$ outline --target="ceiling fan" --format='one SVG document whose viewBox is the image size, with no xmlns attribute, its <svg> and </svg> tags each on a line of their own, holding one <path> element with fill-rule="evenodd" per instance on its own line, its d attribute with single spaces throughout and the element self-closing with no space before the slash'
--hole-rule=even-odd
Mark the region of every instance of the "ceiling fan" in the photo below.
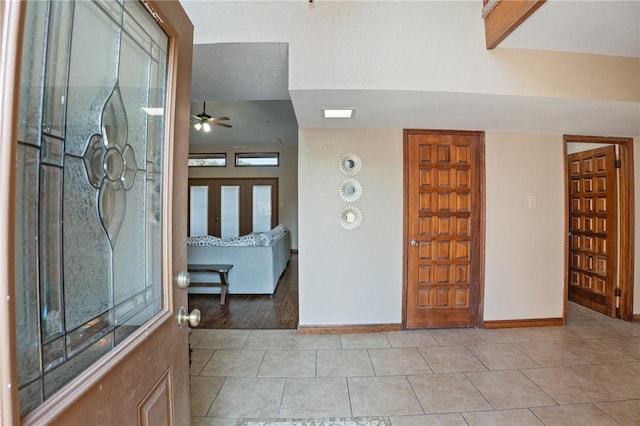
<svg viewBox="0 0 640 426">
<path fill-rule="evenodd" d="M 221 122 L 231 119 L 228 117 L 213 117 L 206 113 L 206 102 L 203 102 L 203 112 L 196 115 L 192 115 L 194 122 L 194 128 L 199 131 L 202 130 L 205 132 L 209 132 L 211 129 L 211 124 L 228 128 L 232 128 L 232 125 Z"/>
</svg>

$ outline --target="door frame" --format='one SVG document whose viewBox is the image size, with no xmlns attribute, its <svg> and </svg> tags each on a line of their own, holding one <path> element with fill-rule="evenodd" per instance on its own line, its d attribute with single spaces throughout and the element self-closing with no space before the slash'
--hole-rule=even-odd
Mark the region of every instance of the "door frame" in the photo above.
<svg viewBox="0 0 640 426">
<path fill-rule="evenodd" d="M 0 268 L 0 298 L 2 305 L 0 312 L 0 372 L 0 424 L 20 424 L 20 416 L 17 392 L 17 372 L 14 352 L 16 347 L 15 314 L 14 304 L 15 288 L 12 284 L 15 275 L 13 263 L 14 219 L 13 210 L 15 194 L 14 182 L 16 171 L 12 161 L 15 157 L 17 148 L 12 142 L 17 139 L 17 132 L 22 42 L 26 5 L 20 1 L 0 2 L 0 99 L 6 100 L 0 103 L 0 170 L 5 172 L 0 173 L 0 187 L 10 189 L 0 194 Z M 11 103 L 5 101 L 12 98 Z"/>
<path fill-rule="evenodd" d="M 408 280 L 409 273 L 408 264 L 410 241 L 408 222 L 409 204 L 409 183 L 410 177 L 408 172 L 409 160 L 409 134 L 454 135 L 466 135 L 481 136 L 481 145 L 478 155 L 478 174 L 480 179 L 479 200 L 479 209 L 477 213 L 480 217 L 478 221 L 479 225 L 477 246 L 478 250 L 478 279 L 477 328 L 484 328 L 484 306 L 485 272 L 486 228 L 486 182 L 485 159 L 485 131 L 444 130 L 423 129 L 403 129 L 403 216 L 402 275 L 402 301 L 401 314 L 402 328 L 407 330 L 407 314 Z"/>
<path fill-rule="evenodd" d="M 121 361 L 139 347 L 151 354 L 162 344 L 154 330 L 169 328 L 184 338 L 185 346 L 180 355 L 180 364 L 188 366 L 188 328 L 179 329 L 175 319 L 179 304 L 186 305 L 186 291 L 177 287 L 177 271 L 186 270 L 186 244 L 178 244 L 186 239 L 186 222 L 188 138 L 190 115 L 189 108 L 176 108 L 176 105 L 190 105 L 193 37 L 193 26 L 178 1 L 141 0 L 141 3 L 158 22 L 171 40 L 168 60 L 171 65 L 167 71 L 167 85 L 166 137 L 171 139 L 172 145 L 166 153 L 167 173 L 167 184 L 164 189 L 165 196 L 173 194 L 172 206 L 163 205 L 163 213 L 167 219 L 163 232 L 163 240 L 170 242 L 163 249 L 162 279 L 164 288 L 168 290 L 164 296 L 165 308 L 147 324 L 136 332 L 137 337 L 128 344 L 123 344 L 100 359 L 46 402 L 48 410 L 36 410 L 25 417 L 26 422 L 47 423 L 68 412 L 68 417 L 85 418 L 86 414 L 78 405 L 55 405 L 59 401 L 75 401 L 87 390 L 103 389 L 97 383 L 110 379 L 110 372 L 117 371 Z M 18 115 L 21 62 L 26 2 L 11 0 L 0 2 L 0 95 L 3 100 L 12 99 L 12 103 L 0 102 L 0 187 L 10 189 L 0 194 L 0 299 L 2 303 L 0 310 L 0 424 L 21 424 L 17 379 L 15 313 L 13 301 L 15 296 L 14 249 L 14 208 L 16 171 L 15 166 Z M 173 419 L 190 418 L 190 392 L 182 393 L 180 389 L 189 389 L 188 373 L 174 374 L 175 386 L 171 391 L 175 400 Z M 179 171 L 174 164 L 185 164 Z"/>
<path fill-rule="evenodd" d="M 570 211 L 569 188 L 570 182 L 567 164 L 567 143 L 596 143 L 617 145 L 619 149 L 619 159 L 621 163 L 619 170 L 619 207 L 618 212 L 619 234 L 618 245 L 619 263 L 617 269 L 619 286 L 622 293 L 620 299 L 620 306 L 617 312 L 617 317 L 626 321 L 633 321 L 634 269 L 634 231 L 635 227 L 634 220 L 635 215 L 634 198 L 633 138 L 571 135 L 563 135 L 564 199 L 565 197 L 564 218 L 564 282 L 563 319 L 566 324 L 568 311 L 569 267 L 569 246 L 570 242 L 569 235 L 570 225 L 568 217 Z"/>
</svg>

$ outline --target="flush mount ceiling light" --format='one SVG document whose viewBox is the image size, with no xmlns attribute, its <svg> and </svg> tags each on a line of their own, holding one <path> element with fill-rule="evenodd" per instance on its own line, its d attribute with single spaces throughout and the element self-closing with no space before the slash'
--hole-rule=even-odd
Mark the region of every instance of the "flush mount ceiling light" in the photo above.
<svg viewBox="0 0 640 426">
<path fill-rule="evenodd" d="M 356 108 L 322 108 L 322 117 L 327 119 L 338 118 L 353 118 L 355 115 Z"/>
</svg>

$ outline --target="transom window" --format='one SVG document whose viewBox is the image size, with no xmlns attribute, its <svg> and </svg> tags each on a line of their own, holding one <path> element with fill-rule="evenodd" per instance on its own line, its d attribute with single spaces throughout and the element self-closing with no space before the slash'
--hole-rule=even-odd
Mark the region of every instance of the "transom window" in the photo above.
<svg viewBox="0 0 640 426">
<path fill-rule="evenodd" d="M 279 153 L 275 152 L 268 153 L 235 153 L 235 167 L 279 167 Z"/>
</svg>

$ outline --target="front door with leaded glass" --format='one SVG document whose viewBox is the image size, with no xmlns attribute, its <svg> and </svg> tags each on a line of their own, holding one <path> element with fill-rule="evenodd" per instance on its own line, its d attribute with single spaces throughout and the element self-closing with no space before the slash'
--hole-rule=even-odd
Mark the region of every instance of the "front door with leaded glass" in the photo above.
<svg viewBox="0 0 640 426">
<path fill-rule="evenodd" d="M 135 0 L 105 1 L 26 1 L 15 174 L 15 297 L 18 387 L 20 414 L 24 423 L 107 424 L 185 424 L 189 415 L 187 328 L 179 328 L 173 313 L 186 303 L 185 290 L 174 288 L 172 276 L 185 265 L 184 249 L 177 247 L 187 227 L 172 219 L 172 187 L 179 198 L 186 187 L 171 181 L 186 180 L 186 148 L 174 145 L 176 133 L 186 134 L 187 120 L 177 121 L 174 112 L 189 109 L 187 97 L 171 98 L 177 85 L 189 91 L 189 67 L 179 62 L 190 58 L 192 27 L 177 1 L 141 3 Z"/>
</svg>

